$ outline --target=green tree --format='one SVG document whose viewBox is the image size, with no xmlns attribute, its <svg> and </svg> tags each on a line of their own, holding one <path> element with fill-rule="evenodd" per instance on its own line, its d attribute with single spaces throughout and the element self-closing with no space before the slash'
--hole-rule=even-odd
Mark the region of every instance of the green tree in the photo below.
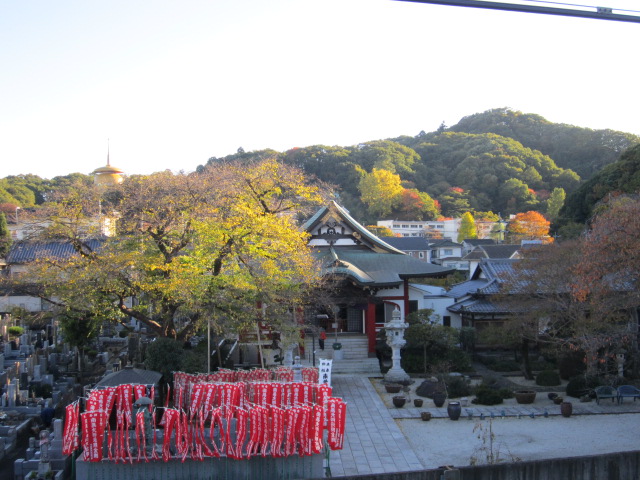
<svg viewBox="0 0 640 480">
<path fill-rule="evenodd" d="M 447 361 L 451 352 L 458 341 L 458 333 L 456 330 L 443 326 L 439 324 L 439 316 L 433 314 L 433 309 L 422 309 L 407 315 L 406 320 L 409 326 L 405 332 L 405 337 L 407 341 L 407 346 L 421 348 L 423 356 L 423 370 L 426 374 L 430 367 Z"/>
<path fill-rule="evenodd" d="M 270 306 L 265 313 L 275 325 L 283 318 L 281 308 L 298 303 L 318 278 L 318 271 L 306 246 L 306 234 L 297 227 L 294 215 L 319 200 L 315 187 L 307 185 L 300 171 L 269 159 L 258 163 L 233 163 L 210 166 L 203 173 L 186 175 L 163 172 L 147 176 L 130 176 L 115 190 L 105 191 L 79 184 L 41 210 L 50 221 L 39 237 L 64 239 L 73 245 L 77 254 L 69 258 L 44 258 L 34 264 L 18 282 L 42 285 L 34 294 L 45 298 L 59 309 L 72 312 L 84 318 L 98 317 L 118 323 L 132 316 L 157 335 L 183 340 L 193 335 L 204 320 L 215 312 L 219 323 L 213 326 L 220 331 L 235 330 L 256 319 L 255 305 L 260 301 Z M 90 241 L 101 228 L 95 221 L 99 210 L 105 215 L 111 209 L 118 212 L 118 235 L 107 238 L 98 249 Z"/>
<path fill-rule="evenodd" d="M 441 206 L 441 210 L 443 215 L 456 218 L 461 217 L 465 212 L 470 210 L 470 205 L 468 197 L 468 192 L 465 192 L 461 187 L 452 187 L 444 194 L 439 196 L 438 200 Z"/>
<path fill-rule="evenodd" d="M 474 218 L 470 212 L 466 212 L 462 215 L 457 242 L 460 243 L 466 239 L 473 239 L 477 238 L 477 232 Z"/>
<path fill-rule="evenodd" d="M 358 188 L 361 194 L 361 199 L 364 204 L 367 205 L 369 214 L 374 217 L 383 218 L 389 215 L 399 203 L 404 189 L 401 184 L 400 176 L 387 170 L 374 168 L 372 172 L 364 174 L 359 183 Z"/>
<path fill-rule="evenodd" d="M 552 222 L 556 219 L 564 203 L 566 196 L 564 189 L 560 188 L 555 188 L 552 192 L 549 198 L 546 203 L 546 215 Z"/>
<path fill-rule="evenodd" d="M 10 232 L 8 228 L 6 217 L 4 213 L 0 212 L 0 258 L 4 258 L 8 253 L 12 244 L 12 240 Z"/>
</svg>

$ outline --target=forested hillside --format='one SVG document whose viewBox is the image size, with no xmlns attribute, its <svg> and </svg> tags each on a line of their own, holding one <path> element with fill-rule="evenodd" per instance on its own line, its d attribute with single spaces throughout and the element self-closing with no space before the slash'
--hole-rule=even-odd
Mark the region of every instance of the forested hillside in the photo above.
<svg viewBox="0 0 640 480">
<path fill-rule="evenodd" d="M 565 205 L 560 212 L 558 222 L 562 226 L 574 223 L 582 224 L 590 219 L 598 202 L 606 196 L 613 195 L 636 193 L 640 192 L 640 144 L 623 153 L 619 161 L 608 165 L 582 185 L 566 199 Z"/>
<path fill-rule="evenodd" d="M 532 210 L 545 214 L 550 220 L 555 221 L 567 195 L 571 200 L 563 212 L 564 220 L 583 221 L 587 216 L 592 206 L 582 206 L 582 201 L 592 202 L 600 193 L 588 194 L 584 192 L 601 184 L 583 183 L 605 167 L 617 161 L 621 153 L 640 142 L 640 136 L 609 130 L 594 130 L 550 122 L 540 116 L 501 108 L 467 116 L 451 127 L 442 126 L 435 132 L 367 142 L 352 146 L 335 146 L 315 145 L 278 152 L 270 149 L 251 152 L 239 151 L 221 158 L 210 158 L 207 164 L 236 160 L 275 157 L 286 163 L 298 166 L 334 190 L 340 201 L 359 220 L 372 224 L 380 218 L 411 219 L 432 219 L 441 216 L 459 216 L 468 211 L 473 212 L 476 218 L 495 218 L 495 214 L 506 215 Z M 89 177 L 77 173 L 45 181 L 36 175 L 13 176 L 0 180 L 0 203 L 25 207 L 41 204 L 59 186 L 78 178 L 89 181 Z M 582 185 L 581 193 L 572 195 Z"/>
<path fill-rule="evenodd" d="M 640 141 L 640 136 L 609 130 L 594 130 L 549 122 L 539 115 L 525 114 L 507 109 L 495 109 L 466 117 L 452 127 L 442 126 L 435 132 L 367 142 L 352 147 L 317 145 L 294 149 L 278 154 L 284 161 L 301 167 L 308 173 L 335 187 L 342 203 L 358 218 L 368 222 L 383 218 L 410 219 L 430 219 L 439 216 L 458 216 L 467 211 L 473 211 L 477 217 L 487 217 L 489 212 L 505 215 L 535 209 L 554 221 L 566 195 L 575 191 L 581 183 L 603 167 L 616 161 L 624 150 Z M 223 159 L 211 158 L 210 163 L 232 158 L 271 155 L 277 152 L 265 151 L 246 153 L 242 151 Z"/>
</svg>

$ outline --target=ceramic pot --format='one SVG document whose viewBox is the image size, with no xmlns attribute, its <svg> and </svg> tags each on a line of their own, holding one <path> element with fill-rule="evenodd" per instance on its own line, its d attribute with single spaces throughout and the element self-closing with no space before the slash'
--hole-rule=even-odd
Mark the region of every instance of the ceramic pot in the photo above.
<svg viewBox="0 0 640 480">
<path fill-rule="evenodd" d="M 514 395 L 518 404 L 530 404 L 534 402 L 536 397 L 536 392 L 528 390 L 522 390 L 520 391 L 514 391 Z"/>
<path fill-rule="evenodd" d="M 436 407 L 439 408 L 443 406 L 446 399 L 446 395 L 443 393 L 438 392 L 433 394 L 433 400 Z"/>
<path fill-rule="evenodd" d="M 398 384 L 393 384 L 389 383 L 391 384 L 385 384 L 385 389 L 387 393 L 398 393 L 401 391 L 402 387 L 402 385 Z"/>
<path fill-rule="evenodd" d="M 429 421 L 431 418 L 431 414 L 432 413 L 424 411 L 426 412 L 421 412 L 421 417 L 422 421 Z"/>
<path fill-rule="evenodd" d="M 553 399 L 554 403 L 554 404 L 559 405 L 563 403 L 563 397 L 557 397 Z"/>
<path fill-rule="evenodd" d="M 451 420 L 458 420 L 461 414 L 461 407 L 460 402 L 454 401 L 448 403 L 447 410 L 448 415 Z"/>
<path fill-rule="evenodd" d="M 562 416 L 566 417 L 570 417 L 572 413 L 572 403 L 570 402 L 563 402 L 560 404 L 560 408 Z"/>
<path fill-rule="evenodd" d="M 401 408 L 405 405 L 406 401 L 406 398 L 403 396 L 394 396 L 392 399 L 393 403 L 396 408 Z"/>
<path fill-rule="evenodd" d="M 419 408 L 422 407 L 423 403 L 423 399 L 415 399 L 413 400 L 414 406 Z"/>
</svg>

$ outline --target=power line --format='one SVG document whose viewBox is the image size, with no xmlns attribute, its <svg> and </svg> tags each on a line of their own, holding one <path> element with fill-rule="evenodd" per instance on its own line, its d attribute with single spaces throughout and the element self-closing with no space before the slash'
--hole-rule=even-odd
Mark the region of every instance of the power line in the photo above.
<svg viewBox="0 0 640 480">
<path fill-rule="evenodd" d="M 626 15 L 613 13 L 613 8 L 605 7 L 595 7 L 589 6 L 589 8 L 595 8 L 595 11 L 582 10 L 529 5 L 477 0 L 396 0 L 407 2 L 454 6 L 477 8 L 496 10 L 521 12 L 563 16 L 627 22 L 634 23 L 640 23 L 640 16 L 634 15 Z"/>
<path fill-rule="evenodd" d="M 545 0 L 522 0 L 522 1 L 534 3 L 540 3 L 558 5 L 573 7 L 592 8 L 596 10 L 600 7 L 593 5 L 586 5 L 566 3 L 560 2 L 556 2 Z M 614 11 L 618 11 L 634 13 L 640 13 L 640 11 L 626 9 L 622 9 L 614 7 L 607 7 Z"/>
</svg>

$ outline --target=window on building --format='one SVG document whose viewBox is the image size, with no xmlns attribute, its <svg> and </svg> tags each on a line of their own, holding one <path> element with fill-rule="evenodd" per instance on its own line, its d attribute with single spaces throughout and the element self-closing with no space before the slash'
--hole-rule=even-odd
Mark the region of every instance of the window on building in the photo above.
<svg viewBox="0 0 640 480">
<path fill-rule="evenodd" d="M 422 258 L 420 259 L 424 258 L 424 252 L 419 252 L 419 258 Z"/>
<path fill-rule="evenodd" d="M 394 223 L 393 228 L 401 228 L 400 224 L 395 224 Z"/>
<path fill-rule="evenodd" d="M 451 327 L 451 317 L 449 316 L 443 316 L 443 326 Z"/>
<path fill-rule="evenodd" d="M 444 249 L 444 255 L 453 255 L 453 250 L 451 249 Z"/>
<path fill-rule="evenodd" d="M 402 228 L 409 228 L 409 225 L 404 224 L 403 223 Z"/>
<path fill-rule="evenodd" d="M 436 225 L 435 227 L 439 229 L 443 229 L 445 227 L 442 225 Z"/>
</svg>

